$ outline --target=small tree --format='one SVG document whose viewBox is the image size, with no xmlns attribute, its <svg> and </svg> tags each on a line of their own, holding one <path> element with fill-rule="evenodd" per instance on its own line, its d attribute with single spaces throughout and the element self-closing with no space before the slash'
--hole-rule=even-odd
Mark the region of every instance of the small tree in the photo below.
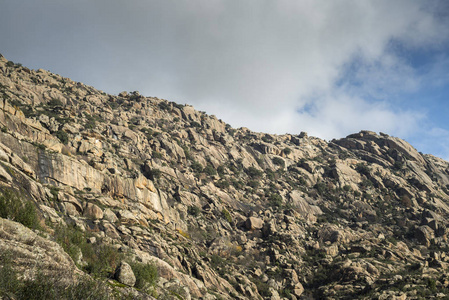
<svg viewBox="0 0 449 300">
<path fill-rule="evenodd" d="M 273 164 L 277 165 L 278 166 L 283 167 L 285 166 L 285 162 L 282 158 L 278 157 L 274 157 L 272 160 Z"/>
<path fill-rule="evenodd" d="M 209 164 L 204 168 L 203 172 L 207 175 L 212 176 L 213 176 L 217 174 L 217 172 L 213 166 Z"/>
<path fill-rule="evenodd" d="M 68 144 L 69 139 L 68 135 L 65 131 L 61 130 L 58 130 L 56 133 L 56 135 L 61 142 L 66 145 Z"/>
<path fill-rule="evenodd" d="M 283 149 L 283 153 L 286 155 L 289 155 L 292 151 L 290 148 L 286 147 L 287 148 Z"/>
</svg>

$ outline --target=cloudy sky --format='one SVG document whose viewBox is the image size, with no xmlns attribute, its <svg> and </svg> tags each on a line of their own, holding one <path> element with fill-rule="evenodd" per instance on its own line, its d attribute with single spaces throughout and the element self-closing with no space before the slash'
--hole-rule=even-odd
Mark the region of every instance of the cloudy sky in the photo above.
<svg viewBox="0 0 449 300">
<path fill-rule="evenodd" d="M 0 51 L 6 58 L 34 69 L 43 68 L 114 94 L 124 91 L 137 91 L 146 96 L 154 96 L 183 104 L 191 104 L 197 109 L 215 115 L 235 127 L 245 126 L 255 131 L 274 133 L 298 133 L 302 131 L 329 140 L 363 130 L 379 131 L 403 138 L 423 152 L 449 159 L 449 0 L 371 0 L 164 0 L 0 0 Z"/>
</svg>

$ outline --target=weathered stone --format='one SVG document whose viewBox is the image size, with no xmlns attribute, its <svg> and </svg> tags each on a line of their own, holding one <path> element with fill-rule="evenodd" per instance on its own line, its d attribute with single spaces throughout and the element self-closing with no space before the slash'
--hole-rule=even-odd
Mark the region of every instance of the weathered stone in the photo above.
<svg viewBox="0 0 449 300">
<path fill-rule="evenodd" d="M 128 210 L 121 210 L 117 213 L 118 219 L 119 217 L 120 222 L 127 224 L 139 224 L 139 222 L 135 215 L 130 211 Z"/>
<path fill-rule="evenodd" d="M 113 239 L 118 239 L 120 238 L 120 234 L 118 233 L 116 229 L 112 224 L 108 223 L 103 223 L 103 226 L 105 235 Z"/>
<path fill-rule="evenodd" d="M 304 288 L 301 283 L 297 282 L 293 287 L 292 293 L 297 297 L 299 297 L 303 294 L 304 290 Z"/>
<path fill-rule="evenodd" d="M 248 230 L 255 230 L 262 229 L 264 224 L 264 222 L 262 219 L 255 217 L 250 217 L 246 219 L 245 225 Z"/>
<path fill-rule="evenodd" d="M 61 190 L 61 191 L 58 192 L 57 197 L 59 201 L 63 202 L 67 202 L 74 206 L 76 210 L 80 213 L 83 211 L 83 206 L 79 201 L 78 199 L 71 195 Z"/>
<path fill-rule="evenodd" d="M 339 251 L 338 246 L 335 244 L 332 245 L 328 247 L 325 247 L 324 250 L 326 254 L 332 256 L 332 257 L 336 257 L 338 255 Z"/>
<path fill-rule="evenodd" d="M 309 204 L 309 203 L 306 198 L 301 192 L 297 190 L 293 190 L 289 195 L 290 196 L 291 204 L 303 217 L 305 217 L 309 215 L 318 215 L 323 214 L 321 210 L 318 206 Z"/>
<path fill-rule="evenodd" d="M 64 207 L 66 211 L 69 216 L 74 216 L 76 217 L 80 215 L 77 209 L 73 204 L 69 202 L 65 202 L 64 205 Z"/>
<path fill-rule="evenodd" d="M 350 186 L 353 190 L 358 190 L 358 184 L 362 181 L 361 176 L 359 173 L 348 165 L 347 164 L 338 162 L 332 170 L 332 176 L 337 179 L 340 185 L 340 187 Z"/>
<path fill-rule="evenodd" d="M 83 215 L 83 216 L 94 219 L 102 219 L 103 217 L 103 212 L 101 208 L 96 205 L 91 203 L 87 203 L 84 210 Z"/>
<path fill-rule="evenodd" d="M 12 178 L 0 164 L 0 180 L 5 182 L 10 183 L 12 180 Z"/>
<path fill-rule="evenodd" d="M 114 276 L 117 281 L 123 284 L 130 286 L 134 286 L 135 282 L 136 282 L 136 278 L 131 267 L 128 263 L 122 261 L 115 271 L 115 276 Z"/>
<path fill-rule="evenodd" d="M 76 274 L 81 274 L 68 254 L 64 252 L 63 248 L 55 242 L 42 237 L 21 224 L 6 219 L 0 218 L 0 253 L 5 254 L 9 253 L 13 259 L 13 264 L 23 271 L 21 274 L 27 278 L 34 278 L 39 273 L 51 276 L 60 276 L 63 274 L 68 282 L 72 281 L 70 277 Z M 31 265 L 36 267 L 30 268 Z"/>
<path fill-rule="evenodd" d="M 116 223 L 118 220 L 117 216 L 111 209 L 107 208 L 106 208 L 103 213 L 104 217 L 103 215 L 104 219 L 105 219 L 112 223 Z"/>
<path fill-rule="evenodd" d="M 434 232 L 429 226 L 425 225 L 418 227 L 415 232 L 415 236 L 419 243 L 423 244 L 427 246 L 430 246 L 430 241 L 435 237 Z"/>
</svg>

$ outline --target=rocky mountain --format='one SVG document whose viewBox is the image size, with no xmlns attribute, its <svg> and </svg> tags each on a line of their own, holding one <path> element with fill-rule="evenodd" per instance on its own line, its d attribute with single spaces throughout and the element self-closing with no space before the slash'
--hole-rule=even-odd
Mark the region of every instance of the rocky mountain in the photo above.
<svg viewBox="0 0 449 300">
<path fill-rule="evenodd" d="M 412 299 L 449 297 L 448 215 L 449 211 L 449 163 L 436 157 L 419 153 L 405 141 L 385 134 L 366 131 L 328 142 L 303 133 L 276 135 L 253 132 L 246 128 L 235 129 L 224 122 L 192 107 L 141 95 L 137 92 L 123 92 L 115 96 L 44 70 L 31 70 L 0 57 L 0 278 L 0 299 L 357 299 Z"/>
</svg>

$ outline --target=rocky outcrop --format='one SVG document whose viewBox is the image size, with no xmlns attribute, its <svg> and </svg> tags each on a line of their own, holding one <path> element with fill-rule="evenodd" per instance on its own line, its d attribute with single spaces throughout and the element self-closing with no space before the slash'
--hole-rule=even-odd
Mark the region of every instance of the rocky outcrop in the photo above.
<svg viewBox="0 0 449 300">
<path fill-rule="evenodd" d="M 22 278 L 34 278 L 40 272 L 49 276 L 61 276 L 61 274 L 73 276 L 82 274 L 68 254 L 63 249 L 60 245 L 55 242 L 40 236 L 28 228 L 21 224 L 7 219 L 0 218 L 0 250 L 2 257 L 6 256 L 13 260 L 16 267 L 20 271 Z M 75 280 L 67 276 L 67 280 Z"/>
<path fill-rule="evenodd" d="M 136 278 L 131 267 L 128 263 L 122 261 L 120 265 L 117 268 L 115 272 L 115 279 L 117 279 L 117 281 L 121 283 L 133 287 L 136 281 Z"/>
<path fill-rule="evenodd" d="M 108 271 L 121 284 L 113 283 L 136 298 L 151 299 L 152 291 L 166 297 L 177 295 L 185 299 L 285 299 L 334 298 L 438 297 L 449 294 L 447 276 L 449 257 L 444 254 L 448 246 L 449 186 L 449 163 L 441 159 L 420 153 L 405 141 L 385 134 L 363 131 L 329 143 L 302 133 L 298 135 L 280 135 L 257 133 L 245 128 L 235 129 L 213 116 L 197 111 L 192 107 L 130 92 L 111 95 L 43 70 L 30 70 L 0 57 L 0 192 L 13 190 L 35 207 L 44 226 L 39 234 L 3 218 L 0 247 L 20 257 L 17 267 L 33 279 L 33 266 L 39 263 L 49 275 L 67 269 L 71 275 L 91 272 L 86 244 L 115 253 L 130 255 L 127 261 L 155 265 L 160 279 L 150 287 L 136 288 L 139 274 L 117 259 Z M 74 259 L 80 268 L 53 241 L 58 224 L 79 230 L 83 235 Z"/>
</svg>

